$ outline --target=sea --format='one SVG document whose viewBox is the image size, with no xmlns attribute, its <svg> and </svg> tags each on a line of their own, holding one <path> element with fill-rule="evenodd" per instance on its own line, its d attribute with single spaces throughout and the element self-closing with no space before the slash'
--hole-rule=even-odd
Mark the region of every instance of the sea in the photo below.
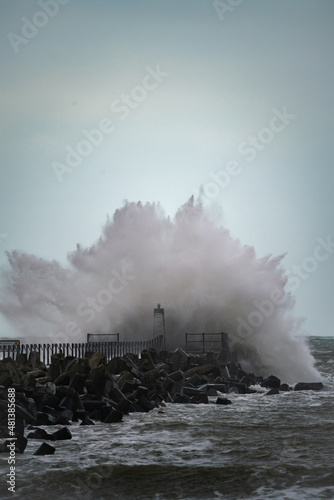
<svg viewBox="0 0 334 500">
<path fill-rule="evenodd" d="M 0 454 L 0 498 L 30 500 L 103 500 L 110 499 L 129 500 L 266 499 L 296 500 L 305 499 L 334 499 L 334 337 L 310 337 L 306 340 L 315 359 L 315 365 L 323 377 L 324 389 L 320 391 L 292 391 L 266 397 L 259 387 L 258 393 L 245 395 L 229 394 L 232 405 L 224 406 L 214 404 L 216 398 L 212 396 L 210 405 L 168 404 L 147 413 L 132 413 L 125 416 L 123 422 L 114 424 L 97 423 L 93 426 L 81 426 L 75 422 L 70 427 L 72 440 L 52 442 L 56 449 L 54 455 L 33 456 L 41 441 L 30 439 L 24 454 L 15 456 L 15 493 L 8 491 L 6 481 L 9 468 L 7 454 Z"/>
</svg>

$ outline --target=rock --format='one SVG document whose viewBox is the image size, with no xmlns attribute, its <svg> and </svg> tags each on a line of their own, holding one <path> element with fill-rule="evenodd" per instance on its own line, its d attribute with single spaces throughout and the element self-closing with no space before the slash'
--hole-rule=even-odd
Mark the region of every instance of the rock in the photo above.
<svg viewBox="0 0 334 500">
<path fill-rule="evenodd" d="M 116 423 L 121 421 L 123 417 L 123 413 L 115 409 L 112 409 L 108 415 L 103 422 L 106 423 Z"/>
<path fill-rule="evenodd" d="M 29 433 L 27 436 L 28 439 L 37 439 L 50 440 L 55 441 L 56 439 L 52 434 L 48 434 L 44 429 L 38 428 L 34 431 Z"/>
<path fill-rule="evenodd" d="M 267 392 L 263 395 L 265 396 L 274 395 L 281 393 L 280 392 L 278 389 L 274 388 L 271 389 Z"/>
<path fill-rule="evenodd" d="M 218 397 L 215 404 L 224 405 L 229 405 L 233 403 L 229 400 L 229 399 L 221 397 Z"/>
<path fill-rule="evenodd" d="M 33 368 L 39 367 L 43 364 L 41 364 L 39 351 L 35 351 L 37 350 L 30 352 L 27 365 Z"/>
<path fill-rule="evenodd" d="M 306 383 L 304 383 L 300 382 L 299 384 L 298 382 L 294 388 L 295 391 L 306 390 L 314 390 L 318 391 L 323 389 L 324 386 L 323 386 L 322 382 Z"/>
<path fill-rule="evenodd" d="M 152 358 L 151 353 L 149 350 L 146 349 L 141 352 L 141 358 L 139 364 L 139 370 L 144 371 L 144 372 L 149 371 L 155 368 L 155 364 Z"/>
<path fill-rule="evenodd" d="M 188 365 L 189 360 L 189 356 L 186 352 L 179 348 L 177 348 L 174 352 L 171 359 L 172 367 L 173 371 L 180 369 L 185 370 Z"/>
<path fill-rule="evenodd" d="M 174 382 L 182 380 L 184 376 L 183 372 L 179 369 L 176 371 L 168 374 L 168 378 L 174 381 Z"/>
<path fill-rule="evenodd" d="M 52 382 L 47 382 L 45 385 L 45 392 L 49 394 L 54 395 L 56 394 L 57 389 L 56 385 Z"/>
<path fill-rule="evenodd" d="M 284 383 L 285 384 L 281 384 L 279 388 L 279 391 L 290 391 L 290 389 L 289 385 Z"/>
<path fill-rule="evenodd" d="M 93 420 L 91 420 L 86 414 L 82 419 L 81 423 L 79 424 L 82 425 L 95 425 Z"/>
<path fill-rule="evenodd" d="M 89 357 L 88 364 L 89 362 L 89 367 L 92 369 L 98 368 L 101 365 L 105 365 L 106 361 L 106 357 L 102 353 L 96 352 L 95 352 Z"/>
<path fill-rule="evenodd" d="M 270 376 L 263 380 L 263 381 L 261 384 L 262 387 L 267 387 L 272 388 L 279 389 L 281 382 L 279 378 L 273 375 L 270 375 Z"/>
<path fill-rule="evenodd" d="M 41 446 L 38 448 L 34 454 L 35 455 L 50 455 L 54 454 L 55 450 L 56 449 L 52 446 L 48 444 L 43 442 Z"/>
<path fill-rule="evenodd" d="M 72 435 L 68 428 L 67 427 L 63 427 L 52 434 L 52 435 L 55 439 L 56 440 L 67 440 L 72 439 Z"/>
<path fill-rule="evenodd" d="M 200 393 L 190 397 L 190 403 L 193 404 L 209 404 L 208 395 L 204 393 Z"/>
<path fill-rule="evenodd" d="M 111 359 L 107 365 L 106 369 L 109 373 L 114 374 L 118 374 L 122 372 L 123 371 L 130 369 L 131 372 L 131 366 L 126 359 L 119 357 L 115 357 Z"/>
<path fill-rule="evenodd" d="M 181 395 L 180 393 L 176 393 L 173 398 L 173 403 L 184 404 L 186 404 L 190 402 L 190 398 L 186 395 Z"/>
<path fill-rule="evenodd" d="M 228 390 L 228 393 L 232 393 L 239 394 L 240 392 L 239 393 L 239 388 L 237 386 L 233 385 L 231 385 Z"/>
</svg>

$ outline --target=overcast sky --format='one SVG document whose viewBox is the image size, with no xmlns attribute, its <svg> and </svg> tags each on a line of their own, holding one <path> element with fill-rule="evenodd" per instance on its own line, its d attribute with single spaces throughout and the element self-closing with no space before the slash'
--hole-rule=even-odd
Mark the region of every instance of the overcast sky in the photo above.
<svg viewBox="0 0 334 500">
<path fill-rule="evenodd" d="M 88 247 L 96 241 L 106 220 L 125 201 L 159 201 L 167 214 L 172 215 L 191 195 L 200 193 L 204 204 L 214 203 L 221 211 L 224 223 L 234 237 L 255 248 L 257 256 L 286 254 L 284 262 L 296 298 L 296 314 L 307 318 L 305 326 L 310 335 L 333 335 L 334 283 L 333 170 L 333 106 L 334 4 L 332 0 L 209 0 L 2 0 L 0 4 L 1 58 L 0 97 L 1 108 L 0 265 L 7 266 L 5 251 L 17 249 L 66 264 L 67 252 L 73 251 L 78 243 Z M 1 319 L 1 337 L 10 330 Z"/>
</svg>

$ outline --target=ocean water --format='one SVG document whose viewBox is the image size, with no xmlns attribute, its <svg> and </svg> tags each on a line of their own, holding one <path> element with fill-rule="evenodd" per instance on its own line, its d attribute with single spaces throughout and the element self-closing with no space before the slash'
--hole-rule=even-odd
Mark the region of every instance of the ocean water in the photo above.
<svg viewBox="0 0 334 500">
<path fill-rule="evenodd" d="M 30 440 L 24 453 L 16 456 L 16 494 L 7 491 L 6 478 L 9 468 L 6 454 L 0 454 L 0 499 L 14 498 L 28 500 L 79 499 L 159 500 L 176 499 L 188 500 L 199 499 L 334 499 L 334 493 L 334 410 L 334 338 L 310 337 L 308 341 L 318 369 L 324 377 L 325 390 L 319 391 L 284 392 L 267 398 L 261 393 L 246 395 L 229 394 L 232 404 L 228 406 L 170 404 L 147 413 L 128 414 L 119 424 L 97 424 L 93 426 L 79 426 L 76 422 L 71 426 L 72 440 L 50 443 L 57 448 L 55 454 L 50 456 L 32 456 L 42 441 Z"/>
</svg>

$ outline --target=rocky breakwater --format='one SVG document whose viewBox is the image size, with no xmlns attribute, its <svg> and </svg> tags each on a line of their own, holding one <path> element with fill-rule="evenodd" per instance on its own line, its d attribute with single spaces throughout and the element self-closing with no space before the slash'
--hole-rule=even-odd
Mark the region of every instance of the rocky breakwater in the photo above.
<svg viewBox="0 0 334 500">
<path fill-rule="evenodd" d="M 44 443 L 36 450 L 35 455 L 54 453 L 55 448 L 44 441 L 71 439 L 71 433 L 68 427 L 74 422 L 80 422 L 80 425 L 93 425 L 97 421 L 109 424 L 120 422 L 124 415 L 134 412 L 146 412 L 169 403 L 196 404 L 207 404 L 211 402 L 224 405 L 232 403 L 225 395 L 232 394 L 245 394 L 257 392 L 254 386 L 261 386 L 268 389 L 265 395 L 277 394 L 281 391 L 298 390 L 319 390 L 323 388 L 322 383 L 301 383 L 292 388 L 273 375 L 265 379 L 242 370 L 240 364 L 233 362 L 226 362 L 226 354 L 223 350 L 219 355 L 212 352 L 201 355 L 188 354 L 179 348 L 172 352 L 149 349 L 142 351 L 141 356 L 130 354 L 120 357 L 115 357 L 108 362 L 103 354 L 97 352 L 87 353 L 85 358 L 78 358 L 71 356 L 64 357 L 60 354 L 53 355 L 50 366 L 45 366 L 40 360 L 38 352 L 32 352 L 27 360 L 26 354 L 18 354 L 17 359 L 6 358 L 0 362 L 0 446 L 0 452 L 8 452 L 8 448 L 14 441 L 16 453 L 23 453 L 28 439 L 41 439 Z M 11 403 L 15 393 L 15 427 L 12 427 L 13 434 L 8 433 Z M 48 432 L 40 426 L 51 428 L 56 425 L 60 426 L 55 432 Z"/>
</svg>

